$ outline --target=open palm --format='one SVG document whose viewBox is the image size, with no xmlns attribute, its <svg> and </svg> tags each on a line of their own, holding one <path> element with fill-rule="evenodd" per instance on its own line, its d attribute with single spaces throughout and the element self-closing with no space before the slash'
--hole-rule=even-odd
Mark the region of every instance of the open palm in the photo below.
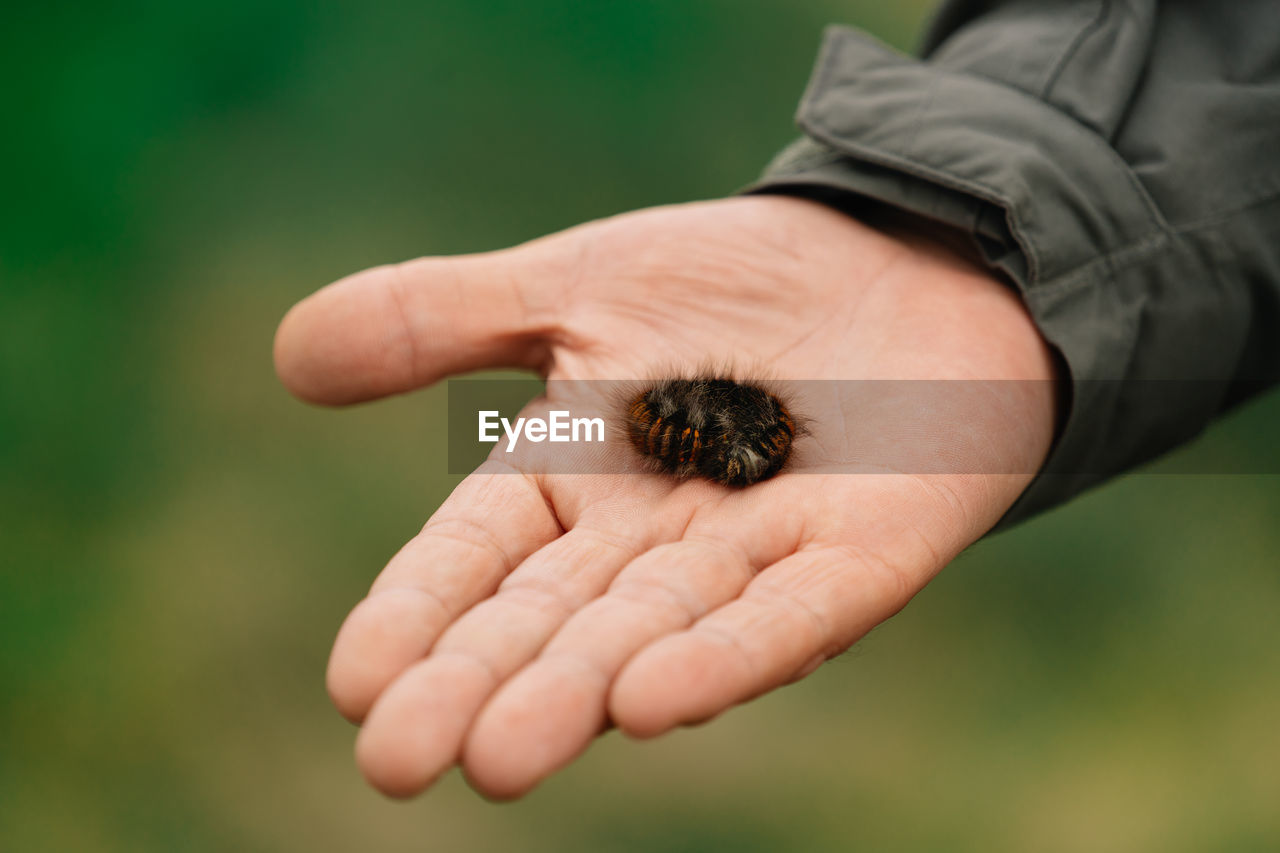
<svg viewBox="0 0 1280 853">
<path fill-rule="evenodd" d="M 945 408 L 924 421 L 894 405 L 856 413 L 839 404 L 813 412 L 800 467 L 743 490 L 640 473 L 552 475 L 489 461 L 466 480 L 384 570 L 339 631 L 327 679 L 338 710 L 361 725 L 356 756 L 368 780 L 389 795 L 411 796 L 458 762 L 473 785 L 491 797 L 519 796 L 577 755 L 610 724 L 641 738 L 709 718 L 742 701 L 802 677 L 897 611 L 953 557 L 989 529 L 1019 494 L 1048 451 L 1054 425 L 1053 360 L 1013 291 L 930 241 L 880 232 L 818 204 L 789 198 L 751 197 L 652 209 L 586 225 L 509 250 L 473 256 L 424 259 L 353 275 L 302 301 L 282 322 L 276 341 L 277 370 L 292 392 L 313 401 L 339 405 L 417 388 L 459 372 L 498 366 L 527 366 L 552 379 L 625 379 L 650 375 L 654 367 L 738 364 L 782 379 L 1031 380 L 991 385 L 979 405 Z M 879 463 L 861 450 L 911 417 L 915 444 L 969 464 L 928 473 Z"/>
</svg>

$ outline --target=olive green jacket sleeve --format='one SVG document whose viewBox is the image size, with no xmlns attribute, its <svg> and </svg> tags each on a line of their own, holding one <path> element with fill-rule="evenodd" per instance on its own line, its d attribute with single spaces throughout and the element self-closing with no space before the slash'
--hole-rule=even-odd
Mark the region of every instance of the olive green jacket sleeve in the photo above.
<svg viewBox="0 0 1280 853">
<path fill-rule="evenodd" d="M 987 263 L 1014 283 L 1046 340 L 1059 352 L 1070 376 L 1070 400 L 1048 463 L 1001 524 L 1020 520 L 1196 436 L 1214 416 L 1280 378 L 1280 5 L 1271 0 L 1223 2 L 1041 2 L 964 0 L 945 4 L 925 41 L 922 60 L 905 56 L 850 28 L 830 28 L 796 120 L 806 136 L 778 155 L 761 181 L 746 191 L 804 195 L 856 212 L 859 201 L 885 205 L 964 235 Z"/>
</svg>

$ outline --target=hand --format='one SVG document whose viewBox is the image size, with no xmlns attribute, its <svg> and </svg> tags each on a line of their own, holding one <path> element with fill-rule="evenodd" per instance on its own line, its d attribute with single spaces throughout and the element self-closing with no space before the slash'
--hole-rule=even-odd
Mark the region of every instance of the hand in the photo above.
<svg viewBox="0 0 1280 853">
<path fill-rule="evenodd" d="M 1018 379 L 963 420 L 941 415 L 919 435 L 996 473 L 786 473 L 742 490 L 645 474 L 560 475 L 503 471 L 492 461 L 468 478 L 385 568 L 338 634 L 328 672 L 328 690 L 341 713 L 361 724 L 357 761 L 372 785 L 393 796 L 412 796 L 458 762 L 473 786 L 490 797 L 518 797 L 580 753 L 610 724 L 641 738 L 700 721 L 809 673 L 903 607 L 944 565 L 991 527 L 1025 487 L 1051 446 L 1054 417 L 1054 360 L 1012 289 L 933 242 L 877 231 L 822 205 L 792 198 L 759 196 L 652 209 L 588 224 L 502 252 L 423 259 L 355 274 L 303 300 L 283 320 L 276 338 L 276 370 L 292 392 L 315 403 L 345 404 L 418 388 L 455 373 L 497 366 L 529 367 L 553 379 L 617 379 L 643 376 L 656 365 L 759 364 L 781 379 Z M 845 423 L 814 422 L 807 438 L 828 461 L 857 456 Z"/>
</svg>

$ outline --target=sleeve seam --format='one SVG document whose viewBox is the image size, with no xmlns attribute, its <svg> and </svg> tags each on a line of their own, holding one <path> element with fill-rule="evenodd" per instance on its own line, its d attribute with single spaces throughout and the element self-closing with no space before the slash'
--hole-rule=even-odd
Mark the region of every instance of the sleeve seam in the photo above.
<svg viewBox="0 0 1280 853">
<path fill-rule="evenodd" d="M 1038 296 L 1051 297 L 1069 293 L 1081 286 L 1094 280 L 1098 267 L 1115 271 L 1126 268 L 1154 250 L 1164 248 L 1170 243 L 1183 237 L 1222 225 L 1254 208 L 1280 200 L 1280 191 L 1274 191 L 1247 202 L 1230 211 L 1216 214 L 1186 225 L 1159 232 L 1154 232 L 1146 237 L 1094 259 L 1086 264 L 1068 271 L 1029 290 Z"/>
<path fill-rule="evenodd" d="M 1072 40 L 1060 58 L 1055 64 L 1038 97 L 1047 103 L 1053 90 L 1066 68 L 1086 41 L 1096 32 L 1100 29 L 1104 21 L 1109 17 L 1112 6 L 1111 0 L 1100 0 L 1098 13 L 1094 17 Z"/>
</svg>

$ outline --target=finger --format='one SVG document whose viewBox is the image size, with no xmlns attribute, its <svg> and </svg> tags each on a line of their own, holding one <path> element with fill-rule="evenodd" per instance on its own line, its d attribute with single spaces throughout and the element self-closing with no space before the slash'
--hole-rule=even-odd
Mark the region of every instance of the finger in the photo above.
<svg viewBox="0 0 1280 853">
<path fill-rule="evenodd" d="M 795 550 L 803 516 L 777 513 L 775 503 L 759 492 L 738 494 L 711 510 L 698 513 L 682 541 L 656 547 L 625 566 L 603 596 L 583 608 L 560 629 L 537 658 L 503 686 L 484 708 L 467 738 L 462 764 L 471 784 L 489 796 L 500 798 L 518 797 L 582 752 L 606 725 L 606 700 L 611 682 L 634 652 L 661 636 L 686 627 L 711 610 L 739 595 L 756 571 Z"/>
<path fill-rule="evenodd" d="M 472 786 L 497 799 L 519 796 L 584 750 L 605 725 L 605 699 L 614 673 L 621 668 L 638 643 L 688 625 L 713 606 L 737 596 L 752 572 L 735 550 L 706 543 L 675 543 L 654 549 L 628 566 L 629 579 L 573 617 L 547 646 L 546 651 L 503 686 L 484 709 L 467 738 L 463 765 Z"/>
<path fill-rule="evenodd" d="M 499 252 L 462 256 L 425 258 L 363 271 L 325 287 L 295 305 L 283 319 L 276 333 L 274 352 L 277 374 L 292 393 L 311 402 L 345 404 L 421 387 L 450 374 L 488 367 L 538 367 L 547 360 L 547 346 L 554 327 L 553 314 L 562 280 L 560 242 L 553 239 Z"/>
<path fill-rule="evenodd" d="M 703 617 L 688 630 L 668 636 L 643 650 L 629 662 L 615 681 L 609 700 L 609 712 L 619 728 L 634 736 L 649 737 L 678 725 L 703 721 L 732 706 L 809 673 L 823 661 L 847 648 L 875 625 L 897 612 L 924 583 L 877 559 L 852 549 L 835 547 L 799 552 L 766 569 L 751 583 L 740 598 Z"/>
<path fill-rule="evenodd" d="M 422 532 L 402 548 L 376 580 L 368 597 L 355 607 L 338 633 L 327 670 L 327 686 L 332 700 L 343 716 L 359 722 L 385 687 L 410 664 L 424 657 L 442 631 L 461 613 L 492 592 L 512 568 L 563 531 L 533 480 L 514 473 L 489 473 L 496 468 L 490 462 L 464 480 L 427 523 Z"/>
<path fill-rule="evenodd" d="M 357 740 L 357 759 L 369 782 L 390 795 L 407 796 L 423 789 L 457 760 L 465 735 L 477 713 L 495 689 L 520 666 L 529 661 L 570 614 L 603 591 L 620 569 L 649 544 L 644 528 L 622 533 L 594 530 L 584 525 L 573 529 L 532 556 L 510 576 L 493 597 L 475 606 L 443 634 L 430 655 L 396 680 L 376 702 Z"/>
</svg>

